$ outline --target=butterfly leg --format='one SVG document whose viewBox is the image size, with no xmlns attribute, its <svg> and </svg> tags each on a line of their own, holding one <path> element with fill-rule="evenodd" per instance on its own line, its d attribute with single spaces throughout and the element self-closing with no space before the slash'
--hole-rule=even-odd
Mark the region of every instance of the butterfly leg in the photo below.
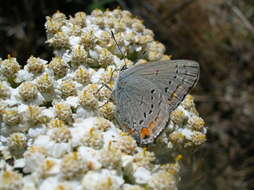
<svg viewBox="0 0 254 190">
<path fill-rule="evenodd" d="M 108 90 L 112 91 L 112 88 L 105 83 L 102 83 L 102 86 L 96 91 L 96 95 L 103 87 L 106 87 Z"/>
</svg>

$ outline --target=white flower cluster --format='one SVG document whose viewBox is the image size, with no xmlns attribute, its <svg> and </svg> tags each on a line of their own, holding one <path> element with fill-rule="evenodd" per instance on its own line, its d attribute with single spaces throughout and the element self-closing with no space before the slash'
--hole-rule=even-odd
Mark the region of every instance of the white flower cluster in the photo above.
<svg viewBox="0 0 254 190">
<path fill-rule="evenodd" d="M 164 54 L 165 49 L 162 44 L 154 40 L 152 31 L 144 27 L 142 21 L 132 16 L 130 12 L 117 9 L 112 11 L 106 11 L 94 10 L 91 15 L 87 15 L 83 12 L 76 13 L 74 17 L 67 19 L 65 15 L 59 12 L 55 13 L 52 17 L 47 17 L 46 27 L 48 39 L 47 43 L 54 48 L 55 57 L 49 62 L 32 56 L 27 60 L 27 64 L 22 69 L 15 58 L 9 57 L 0 63 L 0 156 L 0 190 L 14 190 L 19 189 L 28 190 L 119 190 L 172 190 L 177 189 L 177 183 L 179 179 L 179 155 L 164 164 L 158 163 L 157 152 L 139 147 L 131 136 L 122 132 L 114 121 L 114 115 L 115 105 L 109 99 L 111 92 L 108 88 L 101 88 L 104 83 L 112 88 L 118 71 L 124 64 L 131 67 L 134 63 L 143 64 L 158 60 L 167 60 L 171 57 Z M 168 156 L 172 155 L 174 144 L 184 147 L 199 145 L 205 141 L 205 133 L 204 122 L 198 115 L 191 96 L 188 95 L 183 102 L 171 115 L 171 122 L 167 130 L 158 140 L 158 146 L 165 146 L 158 151 L 165 149 L 171 150 Z M 126 58 L 124 60 L 110 32 L 114 33 L 115 38 Z"/>
</svg>

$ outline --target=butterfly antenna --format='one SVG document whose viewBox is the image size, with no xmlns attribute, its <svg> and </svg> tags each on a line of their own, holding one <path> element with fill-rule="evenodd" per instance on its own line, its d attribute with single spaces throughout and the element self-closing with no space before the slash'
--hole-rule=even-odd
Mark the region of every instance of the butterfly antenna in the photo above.
<svg viewBox="0 0 254 190">
<path fill-rule="evenodd" d="M 124 58 L 124 66 L 120 69 L 121 71 L 126 69 L 127 68 L 127 64 L 125 60 L 126 57 L 124 55 L 120 47 L 115 38 L 113 31 L 111 29 L 111 33 L 112 37 L 116 44 L 121 54 L 122 58 L 123 60 Z"/>
</svg>

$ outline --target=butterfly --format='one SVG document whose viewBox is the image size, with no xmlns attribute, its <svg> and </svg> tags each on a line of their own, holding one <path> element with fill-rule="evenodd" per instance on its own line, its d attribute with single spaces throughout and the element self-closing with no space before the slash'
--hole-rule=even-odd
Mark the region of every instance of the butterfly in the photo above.
<svg viewBox="0 0 254 190">
<path fill-rule="evenodd" d="M 199 78 L 200 68 L 197 62 L 189 60 L 168 60 L 164 61 L 159 61 L 136 65 L 128 69 L 121 70 L 119 74 L 112 92 L 112 99 L 116 106 L 116 118 L 121 127 L 122 128 L 127 131 L 131 131 L 131 133 L 138 143 L 142 145 L 152 143 L 166 127 L 170 119 L 170 113 L 177 108 L 178 105 L 182 102 L 184 98 L 196 84 Z"/>
</svg>

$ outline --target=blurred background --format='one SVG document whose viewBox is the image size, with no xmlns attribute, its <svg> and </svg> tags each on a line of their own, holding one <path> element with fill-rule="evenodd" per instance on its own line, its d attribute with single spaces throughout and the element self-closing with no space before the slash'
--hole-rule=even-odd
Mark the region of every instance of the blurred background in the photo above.
<svg viewBox="0 0 254 190">
<path fill-rule="evenodd" d="M 67 15 L 73 15 L 78 11 L 85 11 L 88 15 L 95 7 L 103 10 L 107 8 L 112 9 L 119 7 L 128 10 L 140 18 L 144 20 L 144 24 L 155 32 L 155 39 L 165 44 L 168 54 L 172 55 L 174 59 L 180 58 L 196 60 L 201 64 L 201 77 L 198 85 L 193 92 L 198 111 L 204 119 L 209 130 L 207 143 L 193 153 L 193 156 L 184 158 L 185 169 L 179 190 L 231 190 L 235 189 L 240 190 L 254 189 L 254 69 L 254 0 L 248 0 L 124 0 L 35 0 L 10 0 L 6 1 L 0 0 L 0 57 L 5 58 L 9 54 L 17 58 L 19 63 L 24 65 L 31 54 L 49 60 L 52 56 L 51 49 L 45 44 L 46 36 L 44 27 L 45 17 L 51 15 L 58 10 Z"/>
</svg>

